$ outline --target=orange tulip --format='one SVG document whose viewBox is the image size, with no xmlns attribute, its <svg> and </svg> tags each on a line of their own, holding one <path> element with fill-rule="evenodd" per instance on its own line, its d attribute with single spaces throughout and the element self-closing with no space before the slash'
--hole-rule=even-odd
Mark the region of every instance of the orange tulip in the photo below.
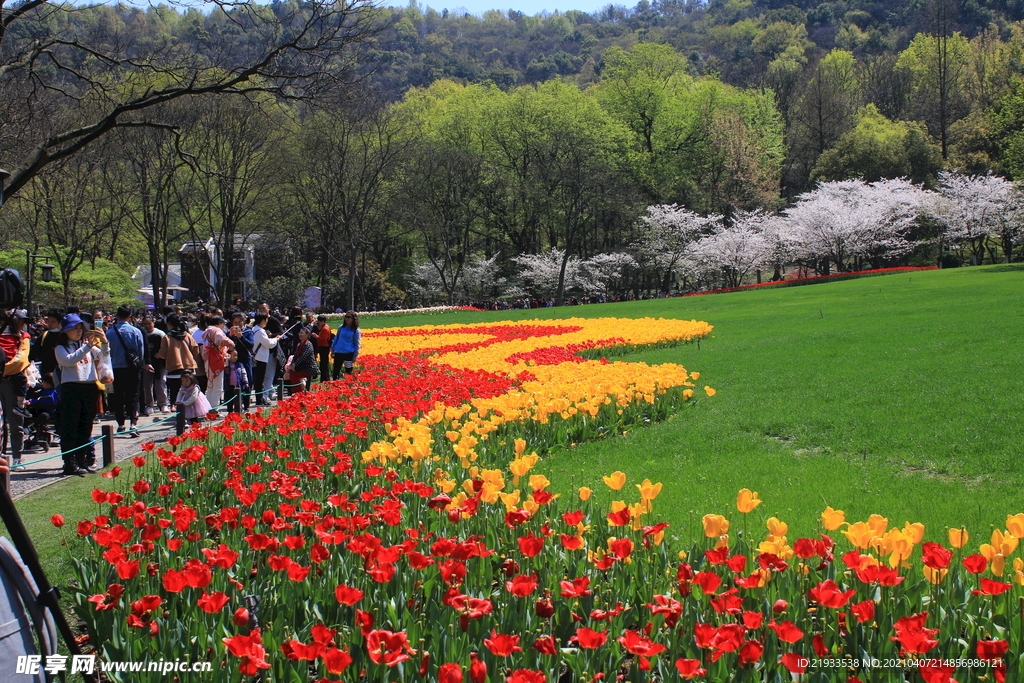
<svg viewBox="0 0 1024 683">
<path fill-rule="evenodd" d="M 586 501 L 590 499 L 592 492 L 591 488 L 585 487 L 580 487 L 578 494 L 581 501 Z"/>
<path fill-rule="evenodd" d="M 626 482 L 626 476 L 622 471 L 617 471 L 608 476 L 604 476 L 603 479 L 604 483 L 610 488 L 617 491 L 622 489 Z"/>
<path fill-rule="evenodd" d="M 960 549 L 968 543 L 969 539 L 969 534 L 966 528 L 950 528 L 948 531 L 948 539 L 951 546 L 955 548 Z"/>
<path fill-rule="evenodd" d="M 821 516 L 822 524 L 826 530 L 832 531 L 836 530 L 845 523 L 845 512 L 841 510 L 835 510 L 829 505 L 823 512 Z"/>
<path fill-rule="evenodd" d="M 1007 531 L 1013 536 L 1018 539 L 1024 538 L 1024 513 L 1019 513 L 1016 515 L 1008 516 L 1006 523 Z"/>
<path fill-rule="evenodd" d="M 720 536 L 728 532 L 729 528 L 729 522 L 725 517 L 720 515 L 709 514 L 704 516 L 702 520 L 705 536 L 711 538 Z"/>
<path fill-rule="evenodd" d="M 758 497 L 758 493 L 744 488 L 739 491 L 736 504 L 738 510 L 742 513 L 749 513 L 763 502 Z"/>
<path fill-rule="evenodd" d="M 642 484 L 636 485 L 637 488 L 643 500 L 648 501 L 654 500 L 660 493 L 662 489 L 662 483 L 652 484 L 649 479 L 645 479 Z"/>
</svg>

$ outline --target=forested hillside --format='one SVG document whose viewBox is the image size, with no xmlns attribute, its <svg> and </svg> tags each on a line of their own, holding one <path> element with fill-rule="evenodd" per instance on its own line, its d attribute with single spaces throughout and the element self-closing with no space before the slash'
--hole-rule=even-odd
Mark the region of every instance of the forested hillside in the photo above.
<svg viewBox="0 0 1024 683">
<path fill-rule="evenodd" d="M 262 268 L 263 292 L 294 291 L 309 278 L 351 303 L 392 300 L 417 290 L 425 298 L 496 294 L 505 286 L 542 294 L 524 272 L 541 267 L 528 259 L 558 253 L 558 296 L 573 265 L 601 256 L 617 287 L 637 292 L 702 281 L 679 265 L 645 265 L 641 256 L 651 244 L 649 207 L 675 205 L 709 221 L 686 238 L 693 244 L 754 211 L 769 217 L 824 181 L 906 179 L 926 189 L 937 188 L 943 169 L 970 175 L 1024 176 L 1024 2 L 838 2 L 786 4 L 768 1 L 661 2 L 529 16 L 510 9 L 469 16 L 413 4 L 401 10 L 354 2 L 340 24 L 343 38 L 313 72 L 307 66 L 305 48 L 270 58 L 240 86 L 222 84 L 266 52 L 268 36 L 281 42 L 322 22 L 319 4 L 226 5 L 208 12 L 115 5 L 54 8 L 37 0 L 6 7 L 0 78 L 0 165 L 13 167 L 55 133 L 83 125 L 120 96 L 147 97 L 172 83 L 176 96 L 122 113 L 100 141 L 37 170 L 0 213 L 9 241 L 63 253 L 64 293 L 71 296 L 70 271 L 97 257 L 162 269 L 184 239 L 214 237 L 222 256 L 219 298 L 231 296 L 238 238 L 260 233 L 291 245 L 279 262 Z M 1012 259 L 1017 237 L 991 227 L 992 242 L 945 240 L 938 212 L 922 210 L 908 237 L 915 248 L 884 254 L 871 246 L 861 255 L 876 265 L 939 259 L 945 248 L 996 259 Z M 27 67 L 18 60 L 40 35 L 63 37 Z M 844 259 L 806 252 L 811 268 L 846 267 Z M 81 76 L 99 63 L 101 76 Z"/>
</svg>

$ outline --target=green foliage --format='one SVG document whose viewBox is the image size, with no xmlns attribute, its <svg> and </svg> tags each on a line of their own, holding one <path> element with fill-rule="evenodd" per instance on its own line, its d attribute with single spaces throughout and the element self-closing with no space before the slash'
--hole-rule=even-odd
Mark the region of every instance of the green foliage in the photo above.
<svg viewBox="0 0 1024 683">
<path fill-rule="evenodd" d="M 47 284 L 36 278 L 34 300 L 42 308 L 56 307 L 60 308 L 70 304 L 76 304 L 88 309 L 95 308 L 110 310 L 121 304 L 135 306 L 140 302 L 135 298 L 137 285 L 130 273 L 116 263 L 100 258 L 87 262 L 77 269 L 70 279 L 70 298 L 65 297 L 60 282 L 61 278 L 59 268 L 54 273 L 54 281 Z"/>
<path fill-rule="evenodd" d="M 907 177 L 916 183 L 934 184 L 936 173 L 942 168 L 941 153 L 935 145 L 931 144 L 925 131 L 913 123 L 891 121 L 880 114 L 874 105 L 869 104 L 859 111 L 855 127 L 840 138 L 837 144 L 820 157 L 813 174 L 816 180 L 830 181 L 860 178 L 870 183 L 885 178 Z"/>
</svg>

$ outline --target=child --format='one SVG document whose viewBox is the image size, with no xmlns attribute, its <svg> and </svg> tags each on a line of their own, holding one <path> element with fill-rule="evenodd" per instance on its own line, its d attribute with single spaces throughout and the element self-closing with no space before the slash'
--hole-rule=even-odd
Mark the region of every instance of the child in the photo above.
<svg viewBox="0 0 1024 683">
<path fill-rule="evenodd" d="M 200 424 L 205 416 L 211 409 L 211 405 L 197 383 L 194 371 L 190 369 L 183 371 L 181 379 L 181 387 L 176 398 L 176 405 L 184 406 L 186 418 L 190 420 L 194 426 Z"/>
<path fill-rule="evenodd" d="M 228 380 L 228 391 L 229 409 L 234 409 L 237 407 L 236 398 L 240 391 L 242 398 L 242 403 L 246 412 L 250 409 L 250 383 L 246 367 L 239 359 L 237 350 L 233 349 L 230 353 L 229 359 Z"/>
<path fill-rule="evenodd" d="M 35 427 L 35 433 L 32 439 L 32 444 L 44 444 L 51 447 L 54 443 L 53 435 L 49 430 L 48 425 L 55 415 L 58 404 L 54 379 L 52 373 L 46 373 L 42 377 L 37 387 L 29 391 L 29 397 L 26 402 L 26 406 L 31 413 L 33 423 Z M 30 442 L 26 441 L 26 446 Z"/>
</svg>

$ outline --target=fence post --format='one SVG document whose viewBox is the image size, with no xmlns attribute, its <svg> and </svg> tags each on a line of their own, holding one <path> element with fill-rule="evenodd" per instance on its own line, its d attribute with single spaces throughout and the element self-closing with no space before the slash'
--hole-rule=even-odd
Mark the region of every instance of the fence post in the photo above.
<svg viewBox="0 0 1024 683">
<path fill-rule="evenodd" d="M 278 389 L 278 401 L 284 400 L 285 396 L 285 391 L 286 383 L 283 374 L 279 382 Z"/>
<path fill-rule="evenodd" d="M 185 407 L 180 404 L 176 404 L 175 408 L 176 410 L 176 435 L 181 436 L 185 431 L 186 420 L 185 415 Z"/>
<path fill-rule="evenodd" d="M 106 424 L 101 427 L 102 439 L 102 458 L 103 468 L 112 464 L 114 460 L 114 429 L 112 424 Z"/>
</svg>

